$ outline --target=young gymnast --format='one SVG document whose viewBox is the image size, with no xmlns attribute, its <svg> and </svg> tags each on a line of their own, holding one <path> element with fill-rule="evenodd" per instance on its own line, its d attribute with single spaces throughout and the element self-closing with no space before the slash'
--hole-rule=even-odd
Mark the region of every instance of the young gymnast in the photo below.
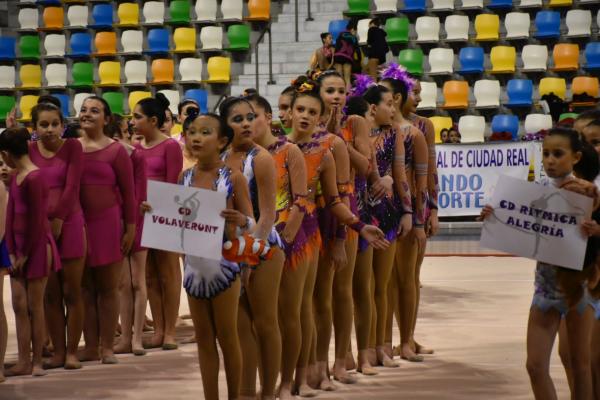
<svg viewBox="0 0 600 400">
<path fill-rule="evenodd" d="M 259 97 L 252 96 L 253 101 L 242 97 L 229 98 L 222 103 L 219 110 L 225 124 L 224 129 L 234 133 L 230 148 L 224 152 L 223 159 L 227 166 L 243 173 L 248 183 L 256 224 L 253 235 L 257 238 L 267 241 L 274 250 L 273 257 L 260 263 L 244 284 L 244 294 L 240 300 L 239 318 L 245 328 L 253 328 L 258 344 L 258 365 L 261 370 L 262 384 L 262 398 L 274 398 L 275 387 L 281 361 L 281 338 L 278 322 L 278 293 L 285 256 L 282 250 L 283 244 L 277 231 L 274 227 L 276 212 L 276 164 L 268 151 L 253 141 L 257 136 L 265 135 L 267 129 L 270 133 L 270 124 L 266 113 L 270 107 L 266 101 L 261 101 Z M 256 398 L 255 384 L 256 368 L 251 361 L 256 344 L 249 339 L 241 341 L 243 355 L 249 362 L 244 364 L 242 398 Z M 240 336 L 249 334 L 240 328 Z M 259 107 L 255 108 L 252 103 L 256 103 Z"/>
<path fill-rule="evenodd" d="M 289 130 L 291 127 L 290 113 L 291 111 L 291 102 L 293 97 L 294 91 L 293 86 L 287 86 L 281 93 L 278 100 L 279 119 L 284 129 Z"/>
<path fill-rule="evenodd" d="M 3 298 L 4 277 L 9 272 L 10 260 L 8 249 L 6 245 L 5 235 L 6 215 L 8 199 L 8 192 L 7 188 L 10 184 L 10 178 L 9 169 L 5 162 L 0 157 L 0 177 L 2 181 L 0 185 L 0 237 L 2 238 L 0 241 L 0 298 Z M 3 304 L 0 307 L 0 383 L 5 382 L 4 371 L 4 359 L 7 346 L 8 329 L 6 316 Z"/>
<path fill-rule="evenodd" d="M 561 319 L 565 317 L 572 381 L 571 397 L 575 399 L 592 399 L 592 379 L 590 361 L 590 343 L 594 313 L 591 304 L 590 297 L 583 278 L 567 286 L 573 276 L 579 277 L 583 274 L 538 261 L 535 274 L 535 290 L 529 315 L 527 334 L 527 368 L 531 382 L 533 393 L 536 399 L 557 399 L 556 391 L 549 372 L 551 352 Z M 593 198 L 595 210 L 599 205 L 598 191 L 594 185 L 573 176 L 574 166 L 581 161 L 582 143 L 576 131 L 562 128 L 554 128 L 549 131 L 543 142 L 543 165 L 548 177 L 542 184 L 576 192 Z M 488 204 L 481 212 L 481 220 L 490 217 L 494 211 Z M 584 271 L 589 270 L 587 262 Z"/>
<path fill-rule="evenodd" d="M 175 121 L 174 116 L 171 111 L 168 107 L 165 110 L 165 119 L 163 124 L 160 130 L 162 133 L 169 137 L 171 137 L 171 132 L 175 124 Z"/>
<path fill-rule="evenodd" d="M 84 134 L 79 140 L 83 147 L 83 172 L 81 182 L 80 195 L 87 231 L 88 253 L 83 285 L 85 310 L 84 327 L 85 349 L 81 361 L 95 360 L 99 358 L 99 343 L 102 348 L 101 357 L 102 363 L 109 364 L 118 363 L 113 351 L 113 343 L 119 312 L 119 286 L 124 256 L 129 253 L 135 236 L 135 199 L 132 164 L 125 148 L 119 143 L 107 137 L 104 132 L 111 119 L 110 107 L 102 97 L 91 96 L 84 100 L 80 110 L 79 118 Z"/>
<path fill-rule="evenodd" d="M 77 350 L 83 329 L 84 309 L 81 287 L 87 249 L 83 214 L 79 200 L 83 161 L 83 152 L 81 144 L 77 139 L 61 139 L 64 128 L 63 116 L 60 109 L 49 103 L 40 103 L 32 109 L 32 121 L 39 140 L 30 143 L 29 152 L 32 162 L 46 173 L 49 188 L 48 209 L 48 217 L 54 238 L 58 246 L 61 259 L 62 269 L 56 274 L 51 274 L 48 279 L 45 296 L 45 309 L 47 324 L 54 348 L 53 357 L 44 364 L 44 368 L 52 368 L 79 369 L 81 365 L 77 357 Z M 66 316 L 63 301 L 66 306 Z"/>
<path fill-rule="evenodd" d="M 154 335 L 143 346 L 149 348 L 162 347 L 163 350 L 172 350 L 178 348 L 175 338 L 175 327 L 179 311 L 181 282 L 181 272 L 178 254 L 172 252 L 155 249 L 149 249 L 147 254 L 146 269 L 146 280 L 148 292 L 148 297 L 154 323 Z M 146 175 L 149 180 L 171 183 L 176 183 L 183 166 L 183 160 L 181 148 L 178 142 L 165 135 L 160 131 L 165 119 L 165 111 L 168 106 L 168 100 L 159 92 L 155 98 L 144 99 L 137 103 L 133 111 L 132 125 L 135 133 L 143 136 L 143 140 L 135 148 L 141 152 L 146 162 Z"/>
<path fill-rule="evenodd" d="M 35 166 L 28 155 L 29 132 L 24 128 L 8 128 L 0 137 L 0 151 L 4 162 L 16 171 L 11 183 L 6 216 L 6 242 L 10 256 L 12 301 L 17 331 L 18 357 L 17 364 L 8 371 L 7 375 L 19 375 L 32 374 L 36 376 L 46 375 L 42 363 L 42 350 L 44 339 L 45 322 L 44 315 L 44 293 L 48 275 L 59 270 L 61 266 L 59 253 L 53 238 L 47 214 L 49 192 L 46 173 Z"/>
</svg>

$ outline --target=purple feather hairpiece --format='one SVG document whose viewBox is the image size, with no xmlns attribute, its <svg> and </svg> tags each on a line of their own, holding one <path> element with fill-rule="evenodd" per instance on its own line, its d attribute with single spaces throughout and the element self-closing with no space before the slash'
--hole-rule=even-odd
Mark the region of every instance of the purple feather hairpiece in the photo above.
<svg viewBox="0 0 600 400">
<path fill-rule="evenodd" d="M 349 97 L 360 96 L 364 95 L 365 92 L 372 86 L 376 85 L 376 83 L 370 75 L 366 74 L 355 74 L 355 79 L 352 87 L 349 93 Z"/>
<path fill-rule="evenodd" d="M 415 84 L 415 80 L 410 77 L 409 73 L 404 66 L 400 65 L 396 63 L 391 63 L 383 69 L 380 75 L 381 79 L 393 79 L 398 80 L 403 82 L 409 92 L 411 91 Z"/>
</svg>

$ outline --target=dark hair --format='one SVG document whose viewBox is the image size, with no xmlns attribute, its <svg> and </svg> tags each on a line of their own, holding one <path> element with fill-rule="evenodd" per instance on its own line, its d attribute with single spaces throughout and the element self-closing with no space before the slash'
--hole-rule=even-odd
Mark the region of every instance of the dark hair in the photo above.
<svg viewBox="0 0 600 400">
<path fill-rule="evenodd" d="M 590 121 L 585 127 L 600 127 L 600 119 L 594 119 Z"/>
<path fill-rule="evenodd" d="M 143 114 L 149 118 L 157 117 L 157 128 L 161 128 L 165 122 L 166 116 L 166 111 L 170 104 L 168 100 L 165 95 L 161 93 L 157 93 L 154 98 L 145 98 L 141 100 L 136 104 L 140 106 Z"/>
<path fill-rule="evenodd" d="M 126 120 L 120 115 L 115 114 L 112 119 L 112 120 L 107 126 L 104 132 L 106 136 L 115 139 L 115 138 L 122 139 L 123 137 L 121 129 L 121 123 Z"/>
<path fill-rule="evenodd" d="M 359 96 L 354 96 L 349 98 L 346 104 L 347 109 L 345 114 L 348 116 L 354 115 L 358 115 L 364 117 L 368 111 L 369 105 L 367 101 L 363 98 Z"/>
<path fill-rule="evenodd" d="M 204 114 L 193 112 L 186 118 L 183 124 L 183 133 L 186 134 L 186 131 L 195 120 L 200 117 L 208 117 L 213 119 L 217 121 L 219 131 L 218 136 L 227 138 L 227 143 L 223 150 L 225 150 L 233 140 L 233 130 L 225 124 L 222 118 L 218 115 L 214 113 L 208 113 Z"/>
<path fill-rule="evenodd" d="M 191 109 L 195 111 L 190 111 L 188 115 L 185 119 L 182 125 L 182 134 L 184 135 L 191 124 L 196 118 L 200 113 L 198 108 L 193 108 Z"/>
<path fill-rule="evenodd" d="M 546 137 L 556 136 L 560 136 L 565 138 L 569 140 L 570 145 L 572 152 L 582 152 L 583 142 L 578 132 L 572 129 L 560 127 L 556 127 L 549 130 Z"/>
<path fill-rule="evenodd" d="M 405 104 L 408 99 L 408 89 L 404 82 L 400 80 L 391 78 L 386 78 L 380 81 L 389 83 L 392 88 L 393 95 L 401 94 L 400 95 L 402 99 L 401 101 L 400 108 L 402 108 Z"/>
<path fill-rule="evenodd" d="M 320 37 L 323 44 L 328 36 L 332 36 L 333 35 L 329 32 L 324 32 L 320 34 Z"/>
<path fill-rule="evenodd" d="M 64 122 L 64 118 L 61 109 L 57 107 L 52 103 L 48 102 L 43 102 L 39 103 L 32 108 L 31 113 L 32 122 L 34 127 L 37 125 L 39 118 L 39 114 L 42 112 L 57 112 L 62 125 Z"/>
<path fill-rule="evenodd" d="M 11 128 L 8 128 L 0 134 L 0 151 L 5 151 L 15 157 L 19 158 L 28 154 L 28 150 L 30 137 L 29 131 L 23 127 L 15 127 Z"/>
<path fill-rule="evenodd" d="M 189 104 L 194 104 L 199 107 L 200 107 L 197 101 L 193 99 L 187 98 L 189 99 L 185 99 L 179 103 L 177 108 L 178 110 L 178 115 L 181 115 L 183 107 Z"/>
<path fill-rule="evenodd" d="M 383 99 L 383 95 L 386 93 L 390 93 L 390 90 L 383 86 L 379 85 L 373 85 L 364 93 L 363 97 L 369 104 L 374 105 L 378 105 Z"/>
<path fill-rule="evenodd" d="M 258 93 L 256 89 L 254 88 L 248 88 L 244 89 L 244 95 L 246 96 L 250 96 Z"/>
<path fill-rule="evenodd" d="M 51 104 L 59 108 L 60 110 L 61 106 L 61 103 L 59 99 L 54 96 L 50 95 L 42 95 L 37 99 L 37 104 Z"/>
<path fill-rule="evenodd" d="M 77 122 L 72 122 L 74 123 L 69 123 L 67 124 L 63 133 L 62 138 L 66 139 L 69 138 L 77 138 L 81 137 L 79 131 L 81 128 L 80 124 Z"/>
<path fill-rule="evenodd" d="M 328 78 L 331 77 L 337 77 L 343 80 L 344 79 L 341 74 L 334 70 L 319 71 L 315 70 L 316 71 L 311 71 L 308 75 L 310 78 L 320 85 L 322 85 L 323 81 Z"/>
<path fill-rule="evenodd" d="M 370 20 L 370 24 L 372 24 L 378 27 L 381 25 L 380 19 L 378 18 L 374 18 Z"/>
<path fill-rule="evenodd" d="M 600 160 L 598 154 L 593 146 L 583 139 L 582 142 L 582 148 L 581 150 L 582 156 L 580 160 L 574 167 L 574 171 L 577 176 L 590 182 L 593 182 L 600 172 Z"/>
<path fill-rule="evenodd" d="M 600 120 L 600 109 L 591 109 L 583 112 L 577 116 L 576 120 L 588 119 L 595 120 Z"/>
<path fill-rule="evenodd" d="M 295 90 L 292 98 L 291 105 L 292 109 L 297 100 L 302 97 L 311 97 L 317 100 L 321 107 L 320 115 L 323 115 L 325 108 L 324 102 L 319 93 L 320 86 L 317 82 L 310 80 L 307 76 L 301 75 L 293 81 L 292 85 Z M 312 86 L 312 88 L 310 89 L 307 88 Z"/>
<path fill-rule="evenodd" d="M 292 86 L 287 86 L 280 94 L 280 96 L 287 95 L 288 95 L 292 96 L 295 90 L 296 89 Z"/>
<path fill-rule="evenodd" d="M 347 23 L 346 28 L 346 30 L 350 30 L 357 29 L 357 22 L 355 20 L 351 20 Z"/>
<path fill-rule="evenodd" d="M 255 103 L 267 113 L 272 115 L 272 108 L 270 104 L 267 99 L 261 96 L 256 93 L 246 96 L 246 99 L 251 102 Z"/>
<path fill-rule="evenodd" d="M 230 113 L 234 106 L 240 103 L 245 103 L 249 105 L 253 109 L 251 103 L 244 97 L 229 97 L 222 102 L 219 106 L 219 113 L 223 132 L 229 137 L 233 138 L 234 134 L 232 129 L 227 122 Z"/>
<path fill-rule="evenodd" d="M 105 116 L 111 119 L 112 119 L 113 115 L 110 106 L 107 101 L 103 98 L 95 95 L 93 95 L 84 99 L 84 102 L 88 100 L 94 100 L 99 101 L 103 105 Z"/>
</svg>

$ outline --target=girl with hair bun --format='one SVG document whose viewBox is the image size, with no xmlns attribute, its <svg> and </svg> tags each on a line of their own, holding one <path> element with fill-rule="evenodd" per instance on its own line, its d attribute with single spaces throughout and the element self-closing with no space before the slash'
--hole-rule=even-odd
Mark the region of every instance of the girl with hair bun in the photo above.
<svg viewBox="0 0 600 400">
<path fill-rule="evenodd" d="M 178 348 L 175 338 L 175 327 L 179 311 L 180 295 L 182 279 L 178 254 L 172 252 L 149 248 L 146 263 L 146 275 L 149 301 L 154 323 L 154 334 L 148 342 L 144 343 L 144 347 L 152 348 L 161 347 L 165 350 L 172 350 Z M 132 123 L 135 134 L 143 136 L 143 140 L 135 146 L 142 154 L 146 162 L 146 179 L 175 184 L 182 169 L 183 159 L 179 142 L 163 134 L 160 130 L 165 121 L 168 101 L 163 94 L 157 93 L 156 97 L 143 99 L 137 103 L 133 111 Z"/>
</svg>

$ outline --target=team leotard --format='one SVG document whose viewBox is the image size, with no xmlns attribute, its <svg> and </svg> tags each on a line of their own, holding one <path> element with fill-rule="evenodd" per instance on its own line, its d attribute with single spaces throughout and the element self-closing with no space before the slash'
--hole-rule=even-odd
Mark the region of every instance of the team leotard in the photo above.
<svg viewBox="0 0 600 400">
<path fill-rule="evenodd" d="M 175 139 L 169 138 L 152 147 L 146 148 L 140 143 L 136 144 L 135 148 L 142 152 L 146 163 L 146 173 L 147 179 L 157 181 L 176 184 L 183 165 L 183 157 L 180 145 Z"/>
<path fill-rule="evenodd" d="M 63 221 L 61 234 L 57 241 L 59 252 L 62 259 L 73 259 L 85 256 L 85 223 L 79 197 L 81 179 L 83 168 L 83 152 L 81 144 L 77 139 L 66 139 L 61 147 L 55 155 L 47 158 L 39 151 L 40 142 L 31 142 L 29 148 L 29 154 L 33 163 L 44 172 L 49 189 L 48 206 L 48 219 L 52 220 L 57 218 Z"/>
<path fill-rule="evenodd" d="M 141 246 L 141 238 L 143 227 L 144 215 L 141 213 L 140 206 L 142 202 L 146 201 L 147 197 L 147 188 L 146 165 L 145 159 L 142 153 L 139 149 L 134 149 L 130 156 L 132 163 L 134 183 L 135 193 L 135 201 L 136 205 L 135 209 L 136 217 L 136 232 L 135 237 L 131 251 L 131 253 L 135 253 L 146 249 Z"/>
<path fill-rule="evenodd" d="M 14 177 L 11 184 L 6 217 L 6 233 L 5 238 L 9 253 L 14 255 L 17 259 L 23 256 L 27 256 L 27 261 L 19 276 L 28 279 L 36 279 L 48 276 L 51 270 L 58 271 L 61 267 L 60 258 L 56 244 L 52 236 L 47 216 L 49 191 L 46 177 L 43 171 L 38 169 L 29 173 L 19 185 Z M 48 256 L 47 251 L 49 245 L 52 254 L 51 265 L 48 265 Z"/>
<path fill-rule="evenodd" d="M 102 149 L 88 152 L 84 152 L 83 173 L 81 183 L 80 197 L 85 219 L 87 226 L 88 250 L 88 258 L 87 265 L 93 267 L 111 264 L 122 259 L 121 240 L 124 230 L 123 224 L 135 224 L 135 210 L 136 206 L 133 179 L 133 170 L 131 160 L 125 148 L 119 142 L 114 142 Z"/>
</svg>

